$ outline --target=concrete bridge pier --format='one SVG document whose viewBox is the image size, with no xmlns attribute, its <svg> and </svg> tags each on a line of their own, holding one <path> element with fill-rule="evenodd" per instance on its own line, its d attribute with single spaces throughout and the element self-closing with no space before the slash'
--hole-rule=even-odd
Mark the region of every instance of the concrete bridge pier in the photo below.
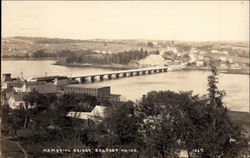
<svg viewBox="0 0 250 158">
<path fill-rule="evenodd" d="M 91 76 L 91 82 L 95 82 L 95 76 Z"/>
<path fill-rule="evenodd" d="M 103 81 L 104 79 L 104 75 L 100 75 L 100 81 Z"/>
<path fill-rule="evenodd" d="M 135 74 L 132 72 L 130 72 L 130 76 L 133 76 Z"/>
<path fill-rule="evenodd" d="M 157 70 L 153 70 L 154 73 L 157 73 Z"/>
<path fill-rule="evenodd" d="M 139 76 L 140 75 L 140 71 L 137 71 L 136 74 L 136 76 Z"/>
<path fill-rule="evenodd" d="M 85 83 L 87 81 L 86 78 L 87 77 L 80 77 L 80 83 Z"/>
<path fill-rule="evenodd" d="M 123 73 L 123 77 L 126 77 L 127 75 L 127 73 Z"/>
<path fill-rule="evenodd" d="M 148 74 L 151 74 L 152 72 L 152 70 L 148 70 Z"/>
<path fill-rule="evenodd" d="M 116 78 L 119 78 L 120 77 L 119 74 L 120 76 L 119 72 L 117 75 L 116 73 Z"/>
<path fill-rule="evenodd" d="M 142 71 L 142 75 L 145 75 L 146 73 L 146 71 Z"/>
<path fill-rule="evenodd" d="M 112 78 L 112 74 L 108 74 L 108 79 L 111 80 Z"/>
</svg>

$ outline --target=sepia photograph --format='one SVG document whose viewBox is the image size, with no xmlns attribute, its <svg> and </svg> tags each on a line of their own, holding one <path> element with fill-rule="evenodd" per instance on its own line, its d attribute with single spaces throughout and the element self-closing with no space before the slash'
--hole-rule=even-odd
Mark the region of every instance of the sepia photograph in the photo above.
<svg viewBox="0 0 250 158">
<path fill-rule="evenodd" d="M 2 0 L 1 31 L 1 69 L 0 158 L 250 158 L 250 133 L 249 72 L 250 63 L 249 52 L 249 0 L 221 1 L 192 1 L 166 0 L 154 1 L 146 0 L 126 1 L 50 0 Z"/>
</svg>

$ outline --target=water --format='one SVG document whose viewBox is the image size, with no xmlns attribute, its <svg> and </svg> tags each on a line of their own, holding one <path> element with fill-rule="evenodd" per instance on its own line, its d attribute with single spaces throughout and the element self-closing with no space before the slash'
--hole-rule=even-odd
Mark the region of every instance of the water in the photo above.
<svg viewBox="0 0 250 158">
<path fill-rule="evenodd" d="M 152 90 L 163 90 L 182 91 L 193 90 L 194 94 L 207 94 L 207 76 L 211 73 L 204 71 L 174 71 L 176 72 L 171 72 L 155 74 L 143 76 L 139 76 L 131 77 L 109 80 L 103 82 L 89 83 L 92 84 L 107 86 L 111 86 L 111 92 L 115 94 L 122 94 L 122 99 L 126 99 L 133 100 L 140 99 L 142 95 Z M 1 73 L 12 73 L 13 77 L 21 76 L 21 71 L 24 78 L 28 78 L 47 75 L 59 75 L 76 76 L 85 74 L 114 71 L 110 69 L 93 68 L 71 67 L 52 65 L 56 61 L 50 60 L 6 60 L 2 62 Z M 224 101 L 229 108 L 229 109 L 237 111 L 249 111 L 249 75 L 223 74 L 219 74 L 219 88 L 226 91 L 227 95 L 224 99 Z"/>
</svg>

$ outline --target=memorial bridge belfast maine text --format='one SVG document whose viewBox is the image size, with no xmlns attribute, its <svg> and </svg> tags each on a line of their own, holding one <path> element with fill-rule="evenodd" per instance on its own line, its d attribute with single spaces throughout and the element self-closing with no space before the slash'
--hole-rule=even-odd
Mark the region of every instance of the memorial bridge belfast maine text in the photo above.
<svg viewBox="0 0 250 158">
<path fill-rule="evenodd" d="M 156 68 L 151 68 L 137 69 L 129 70 L 115 71 L 102 73 L 94 74 L 90 74 L 78 76 L 70 77 L 68 77 L 72 80 L 77 80 L 81 83 L 84 83 L 88 81 L 89 79 L 91 82 L 95 82 L 98 78 L 101 82 L 102 81 L 107 77 L 108 80 L 111 80 L 113 78 L 127 77 L 134 76 L 145 75 L 155 73 L 167 72 L 168 68 L 166 67 L 154 67 Z"/>
</svg>

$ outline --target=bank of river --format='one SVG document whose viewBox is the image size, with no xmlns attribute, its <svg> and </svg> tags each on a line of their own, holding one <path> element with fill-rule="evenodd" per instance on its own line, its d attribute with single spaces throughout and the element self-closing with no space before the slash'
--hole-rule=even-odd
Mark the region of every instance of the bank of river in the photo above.
<svg viewBox="0 0 250 158">
<path fill-rule="evenodd" d="M 82 64 L 76 63 L 70 64 L 58 62 L 55 62 L 54 65 L 68 66 L 71 67 L 85 67 L 100 68 L 111 69 L 116 70 L 120 70 L 135 69 L 140 67 L 136 67 L 131 65 L 113 64 L 104 65 L 98 64 Z"/>
<path fill-rule="evenodd" d="M 229 74 L 236 74 L 249 75 L 249 69 L 226 69 L 218 68 L 218 71 L 222 73 Z M 209 69 L 209 67 L 200 67 L 192 66 L 188 66 L 182 69 L 183 70 L 193 70 L 208 71 Z"/>
<path fill-rule="evenodd" d="M 123 99 L 128 99 L 133 100 L 140 99 L 143 95 L 150 91 L 155 90 L 162 90 L 183 91 L 192 90 L 194 94 L 207 94 L 207 77 L 211 72 L 208 70 L 199 71 L 199 70 L 181 70 L 164 73 L 159 73 L 150 75 L 129 77 L 103 81 L 105 82 L 88 83 L 103 86 L 111 86 L 111 92 L 115 94 L 121 94 Z M 55 65 L 54 66 L 55 60 L 7 60 L 1 62 L 1 73 L 11 73 L 13 77 L 20 77 L 29 78 L 47 75 L 59 75 L 74 76 L 78 76 L 86 74 L 115 71 L 114 69 L 104 68 L 82 67 L 74 67 Z M 224 100 L 226 104 L 231 110 L 240 111 L 249 111 L 249 75 L 231 74 L 219 74 L 219 88 L 225 90 L 227 94 Z"/>
<path fill-rule="evenodd" d="M 57 61 L 57 62 L 53 63 L 56 65 L 66 66 L 73 67 L 84 67 L 101 68 L 117 70 L 138 69 L 139 67 L 140 69 L 139 65 L 134 65 L 130 64 L 126 65 L 118 64 L 110 64 L 106 65 L 100 64 L 89 64 L 71 63 L 72 64 Z M 179 67 L 175 69 L 172 69 L 172 71 L 185 71 L 194 70 L 209 71 L 210 68 L 208 67 L 203 67 L 191 66 L 173 65 L 169 65 L 170 69 L 172 68 L 170 67 Z M 249 69 L 223 69 L 219 68 L 218 70 L 222 73 L 231 74 L 236 74 L 249 75 Z"/>
</svg>

